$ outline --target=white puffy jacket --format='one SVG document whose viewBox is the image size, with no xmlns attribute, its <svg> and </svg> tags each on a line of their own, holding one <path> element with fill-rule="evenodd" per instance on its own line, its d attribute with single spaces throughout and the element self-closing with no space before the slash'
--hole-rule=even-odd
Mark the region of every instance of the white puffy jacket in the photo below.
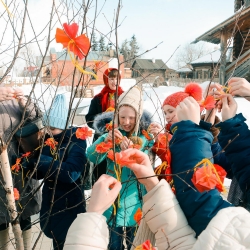
<svg viewBox="0 0 250 250">
<path fill-rule="evenodd" d="M 177 250 L 223 250 L 225 249 L 236 250 L 250 249 L 250 215 L 248 211 L 243 208 L 230 207 L 220 210 L 214 218 L 210 222 L 206 229 L 200 235 L 196 240 L 194 232 L 188 224 L 184 214 L 180 207 L 176 198 L 172 192 L 170 187 L 166 181 L 162 179 L 151 191 L 144 196 L 143 214 L 145 215 L 145 220 L 151 230 L 155 235 L 156 243 L 158 250 L 172 249 Z M 108 228 L 104 217 L 96 213 L 79 214 L 72 224 L 68 232 L 65 244 L 64 250 L 72 249 L 77 250 L 107 249 L 109 237 Z"/>
</svg>

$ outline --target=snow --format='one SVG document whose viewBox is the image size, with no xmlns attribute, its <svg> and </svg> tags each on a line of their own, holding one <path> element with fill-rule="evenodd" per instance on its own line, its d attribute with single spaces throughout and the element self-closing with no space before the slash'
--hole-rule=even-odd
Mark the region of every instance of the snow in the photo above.
<svg viewBox="0 0 250 250">
<path fill-rule="evenodd" d="M 161 109 L 161 105 L 167 96 L 171 94 L 179 91 L 183 91 L 183 88 L 179 87 L 171 86 L 167 86 L 151 87 L 153 86 L 152 82 L 147 84 L 143 85 L 142 90 L 143 88 L 144 109 L 151 113 L 153 115 L 152 119 L 157 122 L 158 122 L 163 126 L 165 126 L 165 122 L 162 110 Z M 56 87 L 51 85 L 50 86 L 43 84 L 37 84 L 34 90 L 33 96 L 35 100 L 39 100 L 39 106 L 43 111 L 49 108 L 56 91 Z M 250 127 L 250 112 L 247 111 L 250 107 L 250 103 L 246 99 L 242 98 L 235 98 L 238 105 L 237 113 L 243 113 L 244 117 L 247 119 L 246 124 Z M 73 110 L 77 107 L 82 111 L 76 114 L 85 115 L 88 111 L 91 100 L 91 98 L 84 98 L 80 99 L 75 97 L 72 107 Z M 125 91 L 136 85 L 136 81 L 133 79 L 121 79 L 121 86 L 123 89 Z M 57 89 L 57 93 L 64 93 L 66 96 L 69 103 L 70 100 L 71 92 L 67 91 L 66 87 L 60 87 Z M 26 95 L 29 95 L 31 91 L 32 85 L 24 85 L 21 87 Z M 94 88 L 94 93 L 95 95 L 99 93 L 104 86 L 98 86 Z M 204 91 L 209 82 L 208 81 L 200 84 Z M 231 180 L 226 179 L 224 183 L 227 188 L 230 184 Z M 156 161 L 156 166 L 160 164 L 159 160 Z M 88 145 L 91 143 L 92 139 L 88 140 Z"/>
</svg>

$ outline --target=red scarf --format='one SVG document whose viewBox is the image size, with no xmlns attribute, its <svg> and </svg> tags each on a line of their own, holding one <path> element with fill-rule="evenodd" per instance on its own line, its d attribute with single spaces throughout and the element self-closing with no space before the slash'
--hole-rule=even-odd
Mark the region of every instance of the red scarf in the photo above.
<svg viewBox="0 0 250 250">
<path fill-rule="evenodd" d="M 111 90 L 109 87 L 105 86 L 100 93 L 95 96 L 95 97 L 99 97 L 101 99 L 102 111 L 103 112 L 104 112 L 110 107 L 108 107 L 109 93 L 116 93 L 116 90 Z M 124 92 L 120 86 L 118 86 L 118 97 Z"/>
</svg>

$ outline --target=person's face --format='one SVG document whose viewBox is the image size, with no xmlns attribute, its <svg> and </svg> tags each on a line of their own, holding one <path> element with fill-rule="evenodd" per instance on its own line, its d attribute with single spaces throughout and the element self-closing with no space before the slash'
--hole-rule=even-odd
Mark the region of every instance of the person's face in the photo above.
<svg viewBox="0 0 250 250">
<path fill-rule="evenodd" d="M 108 80 L 108 85 L 111 90 L 116 90 L 117 81 L 117 77 L 109 77 Z"/>
<path fill-rule="evenodd" d="M 173 107 L 169 105 L 165 105 L 164 104 L 163 109 L 165 116 L 165 118 L 168 124 L 169 123 L 173 124 L 179 121 L 178 120 L 176 113 L 176 108 Z"/>
<path fill-rule="evenodd" d="M 118 116 L 119 120 L 119 124 L 120 128 L 127 132 L 129 132 L 133 130 L 135 126 L 136 122 L 136 114 L 135 110 L 131 107 L 127 106 L 122 106 L 119 110 L 119 114 Z"/>
</svg>

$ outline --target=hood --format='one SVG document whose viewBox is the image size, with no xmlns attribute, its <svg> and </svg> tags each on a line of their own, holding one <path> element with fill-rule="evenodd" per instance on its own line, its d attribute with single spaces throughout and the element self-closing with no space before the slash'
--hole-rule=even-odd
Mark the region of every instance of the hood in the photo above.
<svg viewBox="0 0 250 250">
<path fill-rule="evenodd" d="M 105 125 L 109 123 L 113 120 L 114 112 L 105 112 L 95 116 L 95 118 L 93 123 L 93 127 L 97 134 L 102 134 L 107 132 L 106 129 Z M 139 129 L 140 131 L 145 130 L 147 130 L 148 126 L 152 123 L 152 114 L 145 110 L 144 110 L 141 117 L 139 125 Z"/>
</svg>

